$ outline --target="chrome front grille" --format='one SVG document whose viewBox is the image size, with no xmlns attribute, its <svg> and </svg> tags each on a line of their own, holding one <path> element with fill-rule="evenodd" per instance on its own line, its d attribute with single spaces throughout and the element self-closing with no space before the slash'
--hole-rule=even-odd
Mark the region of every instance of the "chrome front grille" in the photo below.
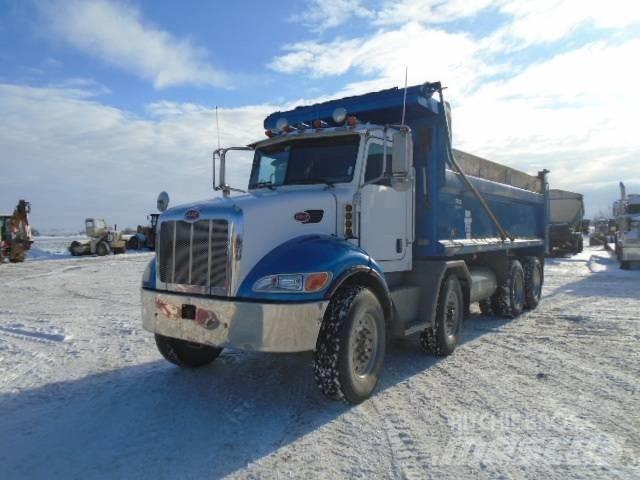
<svg viewBox="0 0 640 480">
<path fill-rule="evenodd" d="M 160 228 L 158 258 L 158 272 L 160 281 L 166 284 L 173 285 L 175 289 L 200 293 L 224 294 L 228 292 L 229 280 L 229 225 L 227 220 L 201 220 L 193 223 L 182 221 L 166 221 L 161 224 Z"/>
</svg>

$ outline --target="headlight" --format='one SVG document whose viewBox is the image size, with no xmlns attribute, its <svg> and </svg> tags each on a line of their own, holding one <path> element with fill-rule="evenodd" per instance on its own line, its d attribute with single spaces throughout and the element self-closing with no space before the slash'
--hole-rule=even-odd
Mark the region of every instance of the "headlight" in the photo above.
<svg viewBox="0 0 640 480">
<path fill-rule="evenodd" d="M 152 270 L 154 266 L 155 259 L 152 259 L 147 265 L 144 271 L 142 278 L 142 282 L 143 286 L 150 283 L 152 279 Z"/>
<path fill-rule="evenodd" d="M 311 293 L 319 291 L 326 287 L 331 278 L 330 272 L 317 272 L 315 273 L 277 274 L 263 277 L 254 284 L 253 290 L 258 292 L 289 293 L 293 293 L 297 292 L 304 293 Z"/>
<path fill-rule="evenodd" d="M 145 283 L 149 282 L 151 274 L 151 269 L 149 265 L 147 265 L 144 271 L 142 280 L 144 284 Z"/>
</svg>

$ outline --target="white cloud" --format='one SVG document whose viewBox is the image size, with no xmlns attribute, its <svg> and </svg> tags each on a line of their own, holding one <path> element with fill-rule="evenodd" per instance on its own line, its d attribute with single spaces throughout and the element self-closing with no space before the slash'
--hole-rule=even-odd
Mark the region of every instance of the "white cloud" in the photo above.
<svg viewBox="0 0 640 480">
<path fill-rule="evenodd" d="M 307 26 L 313 31 L 319 32 L 342 25 L 354 17 L 358 17 L 365 18 L 372 17 L 372 12 L 362 5 L 361 0 L 311 0 L 305 10 L 300 13 L 294 13 L 288 19 L 293 22 L 301 23 Z"/>
<path fill-rule="evenodd" d="M 150 118 L 141 118 L 128 112 L 102 104 L 76 88 L 38 88 L 0 83 L 0 144 L 2 148 L 2 174 L 0 178 L 0 205 L 11 206 L 21 197 L 32 201 L 34 226 L 44 228 L 59 227 L 81 229 L 84 217 L 105 216 L 109 222 L 124 226 L 143 222 L 147 213 L 154 210 L 157 192 L 167 189 L 174 204 L 213 196 L 211 185 L 211 154 L 217 143 L 214 109 L 192 104 L 159 103 L 149 106 Z M 256 105 L 240 108 L 219 110 L 222 145 L 243 145 L 263 136 L 262 119 L 277 107 Z M 249 160 L 245 157 L 231 157 L 230 183 L 241 188 L 246 187 L 248 180 Z"/>
<path fill-rule="evenodd" d="M 630 40 L 618 45 L 611 45 L 602 41 L 592 43 L 576 50 L 558 55 L 547 61 L 532 65 L 519 74 L 503 81 L 490 83 L 461 99 L 453 118 L 455 140 L 463 148 L 532 172 L 545 167 L 551 169 L 552 186 L 588 192 L 606 187 L 613 199 L 618 180 L 623 179 L 640 184 L 640 172 L 637 167 L 637 153 L 640 149 L 640 138 L 637 134 L 637 113 L 640 109 L 640 99 L 635 93 L 640 80 L 640 73 L 631 59 L 640 57 L 640 40 Z"/>
<path fill-rule="evenodd" d="M 479 78 L 496 72 L 496 67 L 491 67 L 482 61 L 477 43 L 468 35 L 460 33 L 450 33 L 440 30 L 427 28 L 417 23 L 409 23 L 395 30 L 380 30 L 371 36 L 345 40 L 337 40 L 330 42 L 303 42 L 287 46 L 288 53 L 273 60 L 269 67 L 284 73 L 306 73 L 318 77 L 344 74 L 351 70 L 355 70 L 361 74 L 375 77 L 375 82 L 368 81 L 360 85 L 356 83 L 350 85 L 347 89 L 350 93 L 362 92 L 361 86 L 372 87 L 376 84 L 382 88 L 403 83 L 405 67 L 408 67 L 410 80 L 440 79 L 458 91 L 470 88 Z"/>
<path fill-rule="evenodd" d="M 601 29 L 619 29 L 640 24 L 640 3 L 627 0 L 611 0 L 605 3 L 598 0 L 538 0 L 534 1 L 516 0 L 495 0 L 495 6 L 510 19 L 507 23 L 490 37 L 487 46 L 495 50 L 518 49 L 537 44 L 555 42 L 568 37 L 580 27 L 593 27 Z"/>
<path fill-rule="evenodd" d="M 632 187 L 640 185 L 637 157 L 640 141 L 635 128 L 640 99 L 635 93 L 640 80 L 640 70 L 634 68 L 634 60 L 640 56 L 640 41 L 622 36 L 593 42 L 525 67 L 514 50 L 530 44 L 571 38 L 571 33 L 583 25 L 620 30 L 638 22 L 635 4 L 623 9 L 611 4 L 599 11 L 595 3 L 579 2 L 583 8 L 569 8 L 571 2 L 559 0 L 526 3 L 514 0 L 499 0 L 470 3 L 456 1 L 419 3 L 428 10 L 411 9 L 412 2 L 400 2 L 409 10 L 397 10 L 394 20 L 405 16 L 399 27 L 377 14 L 374 21 L 385 26 L 366 35 L 324 42 L 314 41 L 300 42 L 287 46 L 283 55 L 272 60 L 270 67 L 280 72 L 323 77 L 356 73 L 339 92 L 332 92 L 323 99 L 362 93 L 403 84 L 405 66 L 409 66 L 409 84 L 441 79 L 450 88 L 446 94 L 453 103 L 454 140 L 458 147 L 530 172 L 549 167 L 553 186 L 587 193 L 587 209 L 594 212 L 616 196 L 617 182 L 623 177 Z M 216 144 L 214 109 L 195 104 L 158 102 L 148 106 L 145 118 L 100 103 L 94 95 L 105 93 L 94 81 L 78 78 L 49 89 L 0 84 L 0 138 L 6 175 L 0 177 L 0 204 L 13 204 L 18 197 L 33 200 L 36 225 L 54 219 L 79 225 L 85 216 L 112 215 L 109 221 L 132 225 L 141 221 L 148 210 L 153 210 L 156 192 L 167 188 L 175 203 L 210 196 L 211 152 Z M 84 34 L 76 20 L 55 18 L 77 30 L 61 34 L 67 41 L 150 79 L 159 87 L 182 81 L 135 65 L 136 57 L 147 55 L 141 47 L 119 57 L 122 46 L 92 46 L 106 41 L 109 30 Z M 220 110 L 222 144 L 245 144 L 263 136 L 262 121 L 269 112 L 289 106 L 260 105 Z M 489 7 L 498 8 L 512 20 L 497 33 L 480 41 L 465 33 L 453 33 L 427 25 L 462 18 Z M 110 25 L 132 25 L 119 31 L 133 44 L 137 34 L 165 40 L 146 44 L 181 48 L 182 44 L 156 28 L 142 25 L 138 14 L 122 4 L 89 3 L 89 7 L 127 13 L 120 24 L 107 14 Z M 239 156 L 231 170 L 231 183 L 238 186 L 247 185 L 248 158 Z M 161 65 L 173 73 L 188 58 L 194 59 L 184 71 L 200 77 L 203 57 L 198 55 Z M 521 66 L 515 70 L 491 56 L 486 47 L 495 48 Z M 353 13 L 323 25 L 346 21 Z M 81 12 L 85 4 L 75 4 Z"/>
<path fill-rule="evenodd" d="M 353 79 L 334 97 L 361 93 L 402 84 L 405 64 L 409 67 L 409 84 L 438 79 L 451 88 L 446 92 L 454 107 L 454 133 L 457 146 L 531 172 L 544 168 L 552 170 L 551 179 L 555 187 L 582 190 L 597 203 L 609 196 L 614 199 L 618 180 L 624 178 L 637 185 L 640 181 L 636 155 L 640 148 L 640 140 L 635 127 L 640 98 L 635 93 L 640 80 L 640 70 L 635 67 L 635 59 L 640 57 L 640 41 L 635 26 L 640 24 L 640 2 L 613 0 L 606 4 L 591 0 L 542 0 L 533 2 L 521 0 L 400 0 L 384 2 L 373 13 L 372 26 L 378 28 L 360 36 L 327 42 L 307 41 L 285 46 L 283 55 L 274 59 L 269 66 L 277 71 L 322 77 L 343 75 Z M 479 20 L 477 15 L 485 9 L 501 13 L 502 24 L 483 38 L 466 33 L 450 33 L 448 23 L 463 19 Z M 522 49 L 544 44 L 562 45 L 563 52 L 529 65 L 520 54 Z M 365 80 L 353 80 L 355 72 Z M 592 43 L 584 45 L 590 34 Z M 579 37 L 574 34 L 580 30 L 584 33 Z"/>
<path fill-rule="evenodd" d="M 398 25 L 410 22 L 420 22 L 436 24 L 439 23 L 444 23 L 472 16 L 492 5 L 496 3 L 497 0 L 388 0 L 383 3 L 381 8 L 375 12 L 375 23 L 382 25 Z"/>
<path fill-rule="evenodd" d="M 152 82 L 155 88 L 159 89 L 183 84 L 225 86 L 229 85 L 229 80 L 225 74 L 208 64 L 206 51 L 194 45 L 187 39 L 180 39 L 161 29 L 143 22 L 140 12 L 128 4 L 103 0 L 62 0 L 40 6 L 52 34 L 85 53 L 97 57 L 103 61 L 133 73 Z"/>
</svg>

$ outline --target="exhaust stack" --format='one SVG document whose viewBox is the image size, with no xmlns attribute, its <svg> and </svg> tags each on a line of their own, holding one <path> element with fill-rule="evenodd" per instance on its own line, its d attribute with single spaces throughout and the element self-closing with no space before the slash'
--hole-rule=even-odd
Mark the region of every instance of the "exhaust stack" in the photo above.
<svg viewBox="0 0 640 480">
<path fill-rule="evenodd" d="M 626 189 L 624 184 L 621 180 L 619 184 L 620 185 L 621 199 L 622 201 L 626 200 Z"/>
</svg>

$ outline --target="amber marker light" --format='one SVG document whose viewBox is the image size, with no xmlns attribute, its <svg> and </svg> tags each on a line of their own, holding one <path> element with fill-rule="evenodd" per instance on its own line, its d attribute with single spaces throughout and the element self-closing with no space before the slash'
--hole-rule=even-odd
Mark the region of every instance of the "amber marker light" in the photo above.
<svg viewBox="0 0 640 480">
<path fill-rule="evenodd" d="M 304 291 L 307 292 L 316 292 L 323 289 L 328 283 L 331 275 L 327 272 L 320 272 L 318 273 L 310 273 L 305 276 Z"/>
<path fill-rule="evenodd" d="M 353 238 L 353 206 L 350 204 L 346 204 L 344 208 L 345 212 L 345 219 L 344 224 L 345 230 L 344 230 L 346 238 Z"/>
</svg>

